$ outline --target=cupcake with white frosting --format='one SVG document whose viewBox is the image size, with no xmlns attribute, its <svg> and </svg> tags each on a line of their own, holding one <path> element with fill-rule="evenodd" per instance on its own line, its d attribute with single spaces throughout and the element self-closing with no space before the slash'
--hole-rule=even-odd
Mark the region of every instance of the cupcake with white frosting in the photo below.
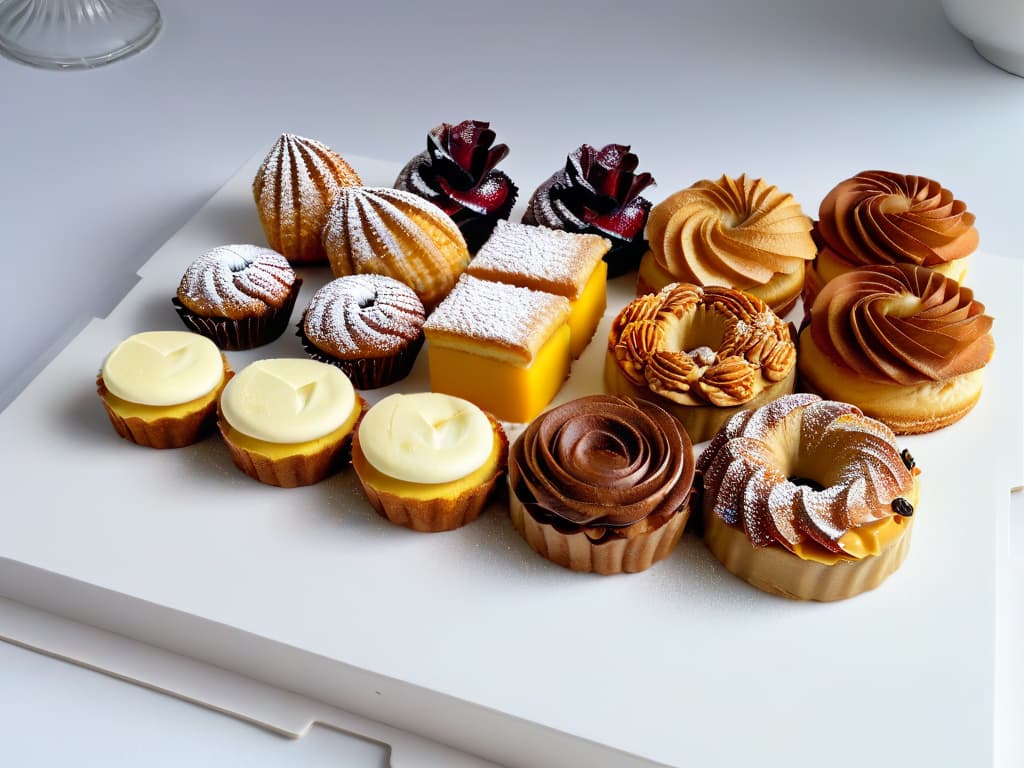
<svg viewBox="0 0 1024 768">
<path fill-rule="evenodd" d="M 506 467 L 508 444 L 502 428 L 491 416 L 466 400 L 438 393 L 418 393 L 409 395 L 395 394 L 385 398 L 368 410 L 360 423 L 352 448 L 352 463 L 365 494 L 376 511 L 391 522 L 420 531 L 431 532 L 451 530 L 477 519 Z"/>
</svg>

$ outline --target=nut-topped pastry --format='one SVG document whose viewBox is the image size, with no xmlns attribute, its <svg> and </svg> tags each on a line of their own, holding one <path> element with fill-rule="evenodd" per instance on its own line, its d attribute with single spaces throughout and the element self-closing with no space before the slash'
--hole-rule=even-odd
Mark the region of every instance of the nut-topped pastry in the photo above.
<svg viewBox="0 0 1024 768">
<path fill-rule="evenodd" d="M 757 406 L 793 391 L 796 368 L 796 352 L 789 328 L 765 303 L 750 294 L 721 287 L 703 287 L 684 283 L 671 283 L 657 294 L 641 296 L 626 306 L 614 319 L 609 335 L 604 375 L 606 392 L 653 400 L 681 421 L 694 443 L 709 439 L 736 411 Z"/>
<path fill-rule="evenodd" d="M 317 263 L 327 259 L 321 239 L 321 232 L 335 196 L 340 188 L 362 184 L 359 176 L 340 155 L 318 141 L 290 134 L 282 134 L 261 164 L 253 183 L 253 192 L 261 223 L 269 245 L 293 263 Z"/>
<path fill-rule="evenodd" d="M 724 175 L 715 181 L 703 180 L 672 195 L 653 208 L 646 230 L 651 249 L 644 255 L 638 275 L 637 295 L 654 292 L 671 282 L 687 282 L 703 286 L 720 285 L 746 291 L 760 298 L 781 316 L 794 305 L 802 290 L 806 264 L 814 258 L 816 250 L 811 234 L 812 223 L 793 196 L 761 179 L 749 178 L 745 174 L 735 178 Z"/>
<path fill-rule="evenodd" d="M 929 267 L 961 283 L 967 271 L 969 257 L 978 247 L 979 237 L 975 225 L 975 216 L 967 210 L 967 206 L 938 182 L 924 177 L 877 170 L 861 172 L 835 186 L 822 201 L 815 230 L 820 248 L 816 262 L 807 277 L 806 297 L 809 304 L 824 285 L 841 273 L 865 266 L 885 264 L 908 264 Z"/>
<path fill-rule="evenodd" d="M 859 406 L 866 414 L 883 422 L 899 434 L 928 432 L 953 424 L 973 408 L 982 391 L 982 370 L 994 354 L 994 341 L 990 332 L 993 321 L 971 290 L 927 267 L 902 264 L 869 267 L 840 274 L 822 289 L 810 310 L 810 325 L 801 332 L 798 364 L 802 385 L 829 398 L 845 400 Z"/>
<path fill-rule="evenodd" d="M 900 566 L 907 554 L 918 496 L 915 461 L 908 451 L 898 449 L 892 431 L 848 403 L 825 401 L 810 393 L 785 396 L 760 408 L 736 413 L 702 453 L 696 467 L 701 478 L 705 541 L 717 558 L 732 572 L 759 589 L 790 598 L 825 601 L 843 599 L 877 587 Z"/>
<path fill-rule="evenodd" d="M 522 222 L 582 234 L 596 234 L 608 239 L 613 246 L 605 256 L 609 277 L 615 277 L 635 268 L 641 256 L 648 247 L 643 233 L 652 204 L 640 194 L 655 183 L 651 173 L 635 173 L 639 161 L 628 145 L 609 144 L 600 149 L 584 144 L 569 154 L 564 167 L 540 185 L 531 197 Z"/>
<path fill-rule="evenodd" d="M 415 292 L 428 310 L 436 306 L 452 288 L 468 264 L 470 257 L 463 236 L 450 217 L 435 205 L 414 194 L 384 187 L 351 187 L 339 192 L 323 229 L 323 240 L 334 276 L 368 273 L 386 275 L 406 284 Z"/>
<path fill-rule="evenodd" d="M 179 315 L 188 328 L 213 340 L 221 349 L 234 350 L 249 349 L 269 342 L 279 337 L 287 325 L 302 283 L 287 260 L 278 252 L 258 246 L 242 244 L 218 246 L 204 253 L 188 267 L 172 300 Z"/>
<path fill-rule="evenodd" d="M 468 267 L 467 273 L 482 279 L 500 282 L 563 296 L 570 301 L 571 350 L 573 358 L 578 358 L 592 338 L 606 307 L 606 264 L 602 259 L 610 247 L 609 241 L 596 235 L 582 235 L 540 227 L 501 221 L 490 238 Z"/>
<path fill-rule="evenodd" d="M 668 555 L 680 537 L 689 515 L 688 501 L 695 470 L 691 442 L 679 423 L 652 402 L 597 394 L 574 400 L 549 410 L 533 421 L 511 448 L 509 460 L 510 505 L 513 524 L 535 551 L 557 564 L 573 570 L 606 574 L 641 571 Z"/>
<path fill-rule="evenodd" d="M 456 124 L 442 123 L 427 134 L 427 149 L 411 159 L 399 174 L 394 184 L 395 188 L 416 194 L 435 204 L 453 219 L 463 234 L 470 252 L 476 253 L 489 236 L 497 221 L 508 218 L 518 196 L 518 188 L 505 173 L 495 168 L 510 152 L 506 144 L 494 144 L 496 135 L 487 122 L 468 120 Z"/>
<path fill-rule="evenodd" d="M 376 388 L 390 384 L 408 376 L 424 339 L 422 328 L 425 318 L 424 307 L 412 289 L 396 280 L 382 275 L 364 274 L 338 278 L 326 284 L 315 293 L 304 313 L 299 326 L 299 335 L 307 352 L 315 359 L 338 366 L 347 374 L 354 386 L 360 389 Z"/>
</svg>

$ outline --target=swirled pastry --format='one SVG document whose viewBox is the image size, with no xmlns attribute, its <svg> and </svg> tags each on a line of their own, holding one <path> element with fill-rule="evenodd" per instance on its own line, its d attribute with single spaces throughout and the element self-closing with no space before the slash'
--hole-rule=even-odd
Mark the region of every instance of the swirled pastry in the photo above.
<svg viewBox="0 0 1024 768">
<path fill-rule="evenodd" d="M 655 295 L 641 296 L 625 307 L 613 321 L 609 336 L 604 377 L 606 392 L 653 400 L 682 421 L 693 441 L 708 440 L 736 410 L 753 407 L 794 390 L 796 351 L 787 325 L 761 300 L 749 294 L 722 287 L 703 287 L 685 283 L 671 283 Z"/>
<path fill-rule="evenodd" d="M 182 320 L 188 328 L 213 340 L 221 349 L 236 350 L 247 349 L 267 343 L 279 337 L 287 325 L 302 282 L 286 259 L 279 253 L 259 246 L 242 244 L 219 246 L 203 254 L 188 267 L 179 285 L 176 296 L 172 301 Z"/>
<path fill-rule="evenodd" d="M 506 144 L 494 144 L 496 135 L 487 122 L 467 120 L 457 124 L 442 123 L 427 134 L 427 149 L 411 159 L 399 174 L 394 185 L 398 189 L 416 194 L 440 207 L 459 227 L 471 253 L 476 253 L 487 239 L 498 220 L 507 219 L 516 201 L 518 188 L 505 173 L 495 168 L 510 152 Z"/>
<path fill-rule="evenodd" d="M 844 273 L 825 285 L 810 309 L 810 325 L 801 333 L 799 364 L 801 380 L 808 387 L 828 397 L 848 401 L 901 434 L 928 432 L 951 424 L 963 417 L 976 403 L 982 391 L 982 370 L 994 354 L 994 342 L 990 332 L 993 321 L 971 290 L 927 267 L 902 264 L 869 267 Z"/>
<path fill-rule="evenodd" d="M 366 274 L 338 278 L 328 283 L 316 292 L 305 311 L 300 325 L 299 334 L 308 353 L 315 359 L 336 365 L 344 371 L 358 389 L 378 388 L 408 376 L 424 339 L 423 330 L 425 312 L 422 304 L 412 289 L 392 278 L 380 275 Z"/>
<path fill-rule="evenodd" d="M 967 210 L 967 206 L 938 182 L 924 177 L 883 171 L 864 171 L 839 183 L 822 201 L 815 230 L 820 249 L 814 268 L 808 273 L 806 295 L 808 304 L 825 284 L 842 272 L 865 266 L 884 264 L 908 264 L 929 267 L 961 283 L 967 270 L 969 256 L 978 248 L 978 237 L 974 215 Z"/>
<path fill-rule="evenodd" d="M 579 571 L 613 573 L 641 571 L 668 555 L 681 534 L 689 513 L 688 502 L 694 471 L 691 443 L 685 431 L 670 415 L 653 403 L 597 394 L 575 400 L 552 409 L 535 419 L 511 447 L 509 462 L 510 503 L 513 523 L 534 550 L 558 564 Z"/>
<path fill-rule="evenodd" d="M 898 450 L 893 432 L 850 404 L 823 400 L 812 394 L 788 395 L 758 409 L 735 414 L 702 453 L 697 466 L 702 484 L 706 544 L 729 570 L 760 589 L 794 599 L 840 600 L 876 587 L 901 565 L 909 549 L 910 529 L 918 497 L 915 462 L 908 452 Z"/>
<path fill-rule="evenodd" d="M 269 246 L 284 255 L 289 261 L 297 263 L 313 263 L 326 261 L 326 257 L 321 240 L 321 232 L 337 191 L 343 187 L 362 184 L 359 176 L 340 155 L 318 141 L 290 134 L 282 134 L 263 161 L 253 183 L 253 192 L 261 223 Z"/>
<path fill-rule="evenodd" d="M 469 262 L 469 254 L 464 238 L 453 221 L 436 206 L 411 193 L 384 187 L 352 187 L 340 191 L 328 217 L 323 233 L 323 241 L 335 276 L 370 273 L 392 277 L 408 285 L 419 297 L 429 311 L 448 294 Z"/>
<path fill-rule="evenodd" d="M 810 234 L 812 223 L 793 196 L 760 179 L 750 179 L 745 174 L 734 179 L 724 175 L 716 181 L 704 180 L 674 194 L 653 208 L 646 232 L 651 247 L 641 263 L 637 287 L 637 295 L 654 292 L 671 282 L 687 282 L 704 286 L 719 285 L 747 291 L 764 301 L 781 316 L 794 304 L 803 286 L 805 265 L 814 258 L 816 249 Z"/>
</svg>

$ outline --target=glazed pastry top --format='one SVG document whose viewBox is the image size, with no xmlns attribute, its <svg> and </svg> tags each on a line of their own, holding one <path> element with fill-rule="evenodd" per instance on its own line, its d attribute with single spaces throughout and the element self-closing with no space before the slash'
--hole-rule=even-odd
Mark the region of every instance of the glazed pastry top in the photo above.
<svg viewBox="0 0 1024 768">
<path fill-rule="evenodd" d="M 737 179 L 724 175 L 715 181 L 703 180 L 670 196 L 652 209 L 647 231 L 652 255 L 659 266 L 679 280 L 704 285 L 724 285 L 743 289 L 765 284 L 777 274 L 793 274 L 816 256 L 816 250 L 811 234 L 812 223 L 793 196 L 762 180 L 741 175 Z"/>
<path fill-rule="evenodd" d="M 185 307 L 199 315 L 237 319 L 261 314 L 269 308 L 280 307 L 289 297 L 296 279 L 295 273 L 288 261 L 280 254 L 270 249 L 254 245 L 237 244 L 219 246 L 208 251 L 190 264 L 182 278 L 177 293 L 178 299 Z"/>
<path fill-rule="evenodd" d="M 358 436 L 360 447 L 368 462 L 382 474 L 409 482 L 430 484 L 452 482 L 468 475 L 483 466 L 494 450 L 495 432 L 490 420 L 480 408 L 463 399 L 439 393 L 418 393 L 409 395 L 393 394 L 383 399 L 367 411 L 360 424 Z"/>
<path fill-rule="evenodd" d="M 577 399 L 547 411 L 532 422 L 511 448 L 509 466 L 511 487 L 526 509 L 539 520 L 550 516 L 572 526 L 624 527 L 660 513 L 672 514 L 683 506 L 689 497 L 694 471 L 691 442 L 682 427 L 673 417 L 652 403 L 607 395 L 596 395 Z"/>
<path fill-rule="evenodd" d="M 821 203 L 816 231 L 823 245 L 849 264 L 859 265 L 905 263 L 933 266 L 969 256 L 978 247 L 978 232 L 974 226 L 975 216 L 967 210 L 967 206 L 939 183 L 925 177 L 881 171 L 864 171 L 840 183 L 830 191 Z"/>
<path fill-rule="evenodd" d="M 420 336 L 425 317 L 423 304 L 411 289 L 393 278 L 372 274 L 346 276 L 330 281 L 315 293 L 303 316 L 303 332 L 308 339 L 325 352 L 341 358 L 372 354 L 379 356 L 394 354 L 405 348 L 409 342 Z"/>
<path fill-rule="evenodd" d="M 296 358 L 261 359 L 247 366 L 229 381 L 221 396 L 220 406 L 223 416 L 231 427 L 255 439 L 281 444 L 300 443 L 317 439 L 339 428 L 352 414 L 357 402 L 355 392 L 348 378 L 337 367 L 308 359 Z"/>
<path fill-rule="evenodd" d="M 220 384 L 224 376 L 224 361 L 220 351 L 210 339 L 193 333 L 182 331 L 153 331 L 132 335 L 118 344 L 107 357 L 102 368 L 103 384 L 109 392 L 119 398 L 137 404 L 155 406 L 168 406 L 186 403 L 209 394 Z"/>
<path fill-rule="evenodd" d="M 928 268 L 904 264 L 870 267 L 845 273 L 832 280 L 824 287 L 812 306 L 810 332 L 817 347 L 830 358 L 869 380 L 904 385 L 943 380 L 983 368 L 993 356 L 992 318 L 986 314 L 984 305 L 974 299 L 971 290 Z"/>
<path fill-rule="evenodd" d="M 755 410 L 743 411 L 732 417 L 706 448 L 698 461 L 706 502 L 713 503 L 713 513 L 730 526 L 742 528 L 753 546 L 780 545 L 792 551 L 820 547 L 828 552 L 856 557 L 877 553 L 887 531 L 874 524 L 913 514 L 914 508 L 908 497 L 916 498 L 914 460 L 897 448 L 894 433 L 882 423 L 868 418 L 854 405 L 823 400 L 812 394 L 787 395 Z"/>
</svg>

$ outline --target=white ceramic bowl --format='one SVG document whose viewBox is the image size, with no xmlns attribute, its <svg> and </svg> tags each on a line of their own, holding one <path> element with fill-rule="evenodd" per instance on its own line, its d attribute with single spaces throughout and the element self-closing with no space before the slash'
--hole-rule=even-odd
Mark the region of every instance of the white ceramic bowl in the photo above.
<svg viewBox="0 0 1024 768">
<path fill-rule="evenodd" d="M 1024 0 L 942 0 L 942 5 L 949 20 L 954 27 L 971 40 L 976 50 L 986 59 L 995 65 L 1016 75 L 1024 77 Z"/>
</svg>

